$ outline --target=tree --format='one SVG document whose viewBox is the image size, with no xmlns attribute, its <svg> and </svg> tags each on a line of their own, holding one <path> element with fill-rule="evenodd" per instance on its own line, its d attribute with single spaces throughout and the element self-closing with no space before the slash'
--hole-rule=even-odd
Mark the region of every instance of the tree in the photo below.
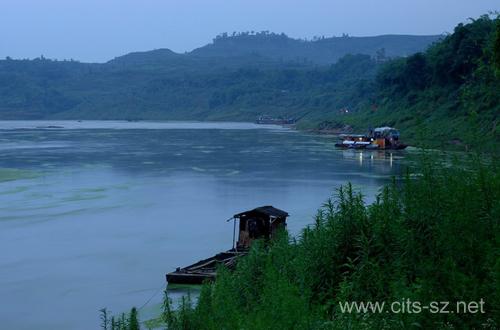
<svg viewBox="0 0 500 330">
<path fill-rule="evenodd" d="M 138 313 L 136 308 L 134 306 L 130 311 L 128 323 L 129 330 L 140 330 L 140 327 L 138 319 Z"/>
<path fill-rule="evenodd" d="M 383 62 L 386 60 L 386 52 L 385 48 L 382 48 L 378 50 L 377 49 L 375 58 L 378 63 Z"/>
<path fill-rule="evenodd" d="M 493 61 L 495 67 L 497 72 L 500 72 L 500 19 L 497 19 L 496 28 L 496 35 L 494 44 Z"/>
<path fill-rule="evenodd" d="M 110 329 L 108 327 L 108 326 L 110 323 L 110 321 L 108 316 L 108 312 L 106 308 L 101 308 L 103 309 L 100 309 L 101 329 L 106 330 Z"/>
</svg>

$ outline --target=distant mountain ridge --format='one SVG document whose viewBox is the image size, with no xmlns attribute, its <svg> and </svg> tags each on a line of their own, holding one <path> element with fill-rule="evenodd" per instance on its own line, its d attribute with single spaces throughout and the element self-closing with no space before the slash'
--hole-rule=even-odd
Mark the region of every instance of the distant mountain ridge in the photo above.
<svg viewBox="0 0 500 330">
<path fill-rule="evenodd" d="M 320 37 L 310 41 L 290 38 L 284 34 L 262 32 L 257 34 L 243 33 L 232 35 L 223 34 L 216 37 L 211 44 L 198 48 L 189 53 L 190 55 L 205 56 L 239 56 L 251 54 L 256 54 L 280 60 L 307 60 L 316 64 L 332 64 L 342 57 L 348 54 L 362 54 L 374 56 L 381 51 L 388 57 L 404 57 L 426 49 L 430 45 L 444 37 L 439 35 L 416 36 L 412 35 L 386 35 L 363 37 L 353 37 L 345 35 L 341 37 Z"/>
<path fill-rule="evenodd" d="M 114 58 L 106 63 L 125 64 L 133 63 L 136 64 L 146 64 L 156 62 L 161 62 L 167 59 L 174 59 L 183 56 L 169 49 L 165 48 L 160 48 L 162 49 L 158 49 L 147 51 L 133 52 Z"/>
<path fill-rule="evenodd" d="M 282 34 L 260 32 L 218 36 L 209 44 L 182 55 L 166 49 L 129 53 L 102 64 L 50 60 L 42 57 L 34 60 L 0 60 L 0 119 L 39 119 L 44 118 L 89 119 L 240 120 L 254 120 L 260 113 L 273 116 L 320 117 L 335 114 L 339 108 L 357 109 L 371 100 L 376 69 L 390 57 L 405 56 L 412 52 L 423 51 L 440 36 L 397 36 L 317 38 L 312 41 L 294 39 Z"/>
<path fill-rule="evenodd" d="M 228 58 L 233 57 L 260 56 L 283 61 L 309 62 L 320 65 L 332 64 L 342 57 L 348 54 L 363 54 L 372 56 L 381 55 L 390 58 L 407 56 L 424 50 L 433 43 L 439 40 L 444 36 L 436 35 L 419 36 L 413 35 L 386 35 L 362 37 L 345 36 L 341 37 L 319 37 L 311 41 L 291 38 L 286 35 L 266 32 L 252 33 L 244 32 L 232 35 L 224 33 L 214 38 L 212 43 L 195 49 L 193 51 L 182 54 L 176 53 L 166 48 L 140 52 L 135 52 L 117 57 L 107 63 L 140 65 L 159 64 L 174 60 L 193 58 L 220 57 Z"/>
</svg>

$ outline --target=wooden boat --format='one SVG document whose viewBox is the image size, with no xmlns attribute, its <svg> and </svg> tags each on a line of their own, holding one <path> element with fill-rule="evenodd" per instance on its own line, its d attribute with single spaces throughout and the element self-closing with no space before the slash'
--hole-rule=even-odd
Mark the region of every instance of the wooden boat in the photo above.
<svg viewBox="0 0 500 330">
<path fill-rule="evenodd" d="M 255 240 L 260 239 L 267 241 L 273 238 L 280 229 L 286 228 L 286 219 L 289 213 L 270 206 L 263 206 L 251 210 L 236 214 L 227 221 L 234 221 L 233 234 L 233 248 L 227 251 L 219 253 L 209 258 L 201 260 L 193 264 L 183 268 L 178 267 L 174 272 L 166 273 L 166 279 L 169 284 L 200 284 L 206 281 L 213 281 L 216 277 L 218 268 L 223 266 L 231 270 L 235 268 L 236 264 L 239 259 L 247 254 L 251 245 Z M 235 241 L 236 233 L 236 222 L 239 221 L 238 241 Z"/>
<path fill-rule="evenodd" d="M 166 279 L 168 283 L 189 284 L 201 284 L 206 280 L 214 280 L 216 276 L 217 268 L 223 265 L 229 269 L 234 269 L 238 257 L 244 256 L 247 252 L 245 251 L 237 251 L 233 249 L 220 253 L 212 257 L 202 260 L 201 260 L 194 264 L 183 268 L 178 268 L 173 272 L 167 274 Z"/>
</svg>

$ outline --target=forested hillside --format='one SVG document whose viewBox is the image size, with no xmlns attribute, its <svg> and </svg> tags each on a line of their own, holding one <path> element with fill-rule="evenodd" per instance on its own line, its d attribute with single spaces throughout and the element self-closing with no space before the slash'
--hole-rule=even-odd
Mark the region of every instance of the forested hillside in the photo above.
<svg viewBox="0 0 500 330">
<path fill-rule="evenodd" d="M 335 119 L 331 123 L 323 122 L 322 127 L 337 126 L 348 123 L 358 128 L 365 127 L 367 122 L 373 125 L 391 125 L 402 129 L 405 136 L 416 143 L 421 142 L 430 146 L 445 146 L 456 145 L 468 148 L 482 148 L 486 150 L 493 150 L 498 147 L 499 133 L 498 123 L 500 111 L 500 18 L 491 19 L 486 15 L 467 24 L 461 24 L 456 27 L 453 33 L 440 42 L 433 45 L 425 52 L 390 61 L 380 69 L 376 76 L 374 97 L 370 100 L 371 106 L 353 114 Z"/>
<path fill-rule="evenodd" d="M 258 32 L 251 32 L 229 34 L 225 33 L 218 36 L 214 39 L 212 44 L 194 50 L 191 54 L 199 56 L 214 56 L 219 57 L 238 56 L 252 54 L 258 54 L 268 57 L 281 60 L 290 60 L 324 65 L 331 64 L 347 54 L 366 54 L 372 56 L 401 57 L 407 56 L 424 49 L 433 42 L 439 40 L 441 36 L 386 35 L 370 37 L 352 37 L 345 34 L 341 37 L 316 37 L 310 41 L 289 38 L 284 34 L 269 33 L 268 31 Z"/>
<path fill-rule="evenodd" d="M 401 36 L 319 38 L 314 41 L 295 40 L 282 35 L 264 32 L 236 34 L 232 36 L 221 35 L 211 44 L 186 54 L 177 54 L 167 49 L 133 53 L 118 57 L 104 64 L 89 64 L 70 61 L 54 61 L 43 58 L 32 60 L 16 60 L 8 59 L 0 61 L 0 119 L 28 119 L 51 118 L 94 119 L 179 119 L 202 120 L 254 120 L 260 114 L 294 116 L 301 117 L 312 111 L 317 110 L 334 113 L 338 107 L 356 106 L 365 95 L 374 75 L 376 63 L 387 60 L 391 56 L 402 56 L 422 50 L 439 37 Z M 317 63 L 336 63 L 331 66 Z M 340 56 L 348 56 L 339 61 Z M 347 55 L 351 53 L 364 55 Z"/>
<path fill-rule="evenodd" d="M 86 119 L 242 120 L 253 121 L 261 114 L 298 118 L 298 128 L 338 130 L 348 126 L 363 132 L 370 126 L 391 125 L 401 129 L 405 140 L 415 145 L 441 146 L 465 149 L 480 146 L 490 151 L 497 146 L 500 90 L 498 62 L 499 54 L 499 18 L 484 16 L 465 24 L 458 25 L 453 33 L 427 48 L 436 37 L 387 36 L 364 38 L 343 37 L 337 38 L 318 38 L 314 41 L 302 41 L 271 33 L 223 35 L 216 38 L 213 43 L 186 54 L 177 54 L 167 49 L 127 54 L 103 64 L 89 64 L 70 61 L 54 61 L 42 58 L 34 60 L 0 60 L 0 119 L 39 119 L 43 118 Z M 322 66 L 328 57 L 335 63 Z M 417 52 L 405 57 L 389 58 L 396 55 L 406 55 Z"/>
</svg>

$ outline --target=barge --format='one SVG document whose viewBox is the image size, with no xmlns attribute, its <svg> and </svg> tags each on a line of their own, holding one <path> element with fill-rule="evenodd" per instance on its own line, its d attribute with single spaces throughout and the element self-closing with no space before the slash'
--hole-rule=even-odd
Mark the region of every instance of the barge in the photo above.
<svg viewBox="0 0 500 330">
<path fill-rule="evenodd" d="M 205 280 L 211 281 L 215 279 L 218 266 L 223 265 L 229 269 L 234 269 L 237 258 L 246 254 L 244 251 L 236 251 L 234 248 L 225 252 L 218 253 L 218 254 L 207 259 L 201 260 L 194 264 L 183 268 L 178 267 L 175 271 L 167 274 L 166 279 L 168 283 L 183 284 L 202 284 Z"/>
<path fill-rule="evenodd" d="M 408 146 L 400 141 L 400 134 L 397 129 L 390 127 L 378 127 L 370 130 L 369 134 L 365 135 L 361 134 L 340 134 L 339 137 L 342 140 L 334 145 L 339 148 L 350 149 L 386 150 L 399 150 L 404 149 Z"/>
<path fill-rule="evenodd" d="M 236 214 L 227 221 L 233 221 L 233 247 L 227 251 L 219 253 L 209 258 L 201 260 L 191 265 L 182 268 L 178 267 L 175 271 L 166 274 L 166 279 L 169 284 L 201 284 L 206 281 L 213 281 L 217 275 L 217 269 L 222 266 L 231 270 L 235 268 L 238 260 L 247 254 L 253 242 L 259 239 L 266 241 L 272 240 L 280 230 L 286 229 L 286 219 L 289 213 L 271 206 L 263 206 L 254 209 Z M 238 238 L 236 242 L 236 230 L 238 226 Z"/>
</svg>

